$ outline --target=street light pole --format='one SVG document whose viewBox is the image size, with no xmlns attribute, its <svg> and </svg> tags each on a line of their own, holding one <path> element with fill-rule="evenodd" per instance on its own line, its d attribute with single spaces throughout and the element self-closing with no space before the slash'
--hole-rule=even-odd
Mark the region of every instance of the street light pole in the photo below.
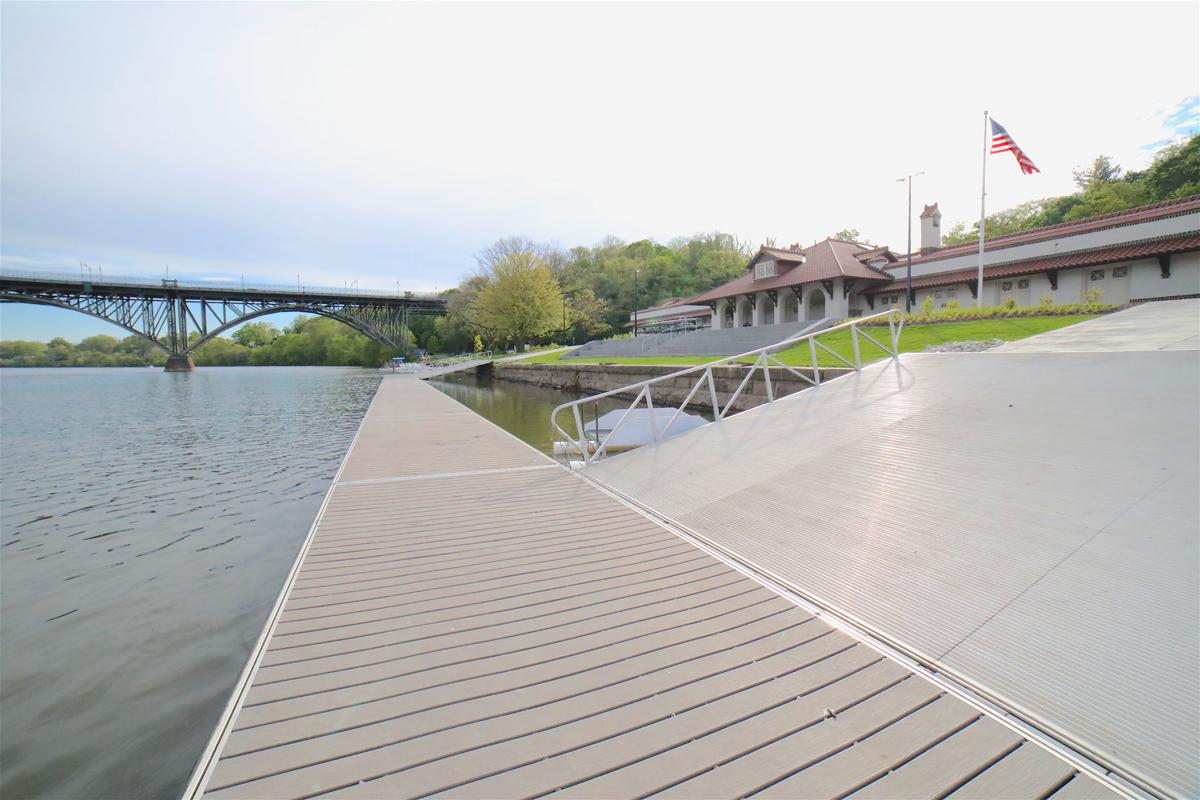
<svg viewBox="0 0 1200 800">
<path fill-rule="evenodd" d="M 905 295 L 906 301 L 905 305 L 906 313 L 911 313 L 912 297 L 912 237 L 911 222 L 912 200 L 912 178 L 916 175 L 923 175 L 923 171 L 908 175 L 906 178 L 897 179 L 896 183 L 908 181 L 908 210 L 906 219 L 907 231 L 907 268 L 906 291 Z"/>
<path fill-rule="evenodd" d="M 639 300 L 638 277 L 640 270 L 636 269 L 634 271 L 635 294 L 634 303 L 635 303 L 634 320 L 634 325 L 633 334 L 635 338 L 638 334 L 638 314 L 640 302 Z"/>
</svg>

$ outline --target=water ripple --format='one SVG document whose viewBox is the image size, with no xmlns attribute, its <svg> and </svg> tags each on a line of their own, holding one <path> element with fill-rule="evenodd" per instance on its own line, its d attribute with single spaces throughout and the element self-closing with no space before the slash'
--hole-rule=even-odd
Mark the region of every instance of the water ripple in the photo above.
<svg viewBox="0 0 1200 800">
<path fill-rule="evenodd" d="M 0 582 L 3 586 L 3 613 L 0 617 L 0 694 L 4 723 L 0 730 L 0 795 L 7 797 L 177 797 L 236 680 L 378 382 L 377 372 L 328 368 L 206 368 L 186 375 L 134 369 L 0 370 L 0 446 L 4 455 L 0 470 Z"/>
</svg>

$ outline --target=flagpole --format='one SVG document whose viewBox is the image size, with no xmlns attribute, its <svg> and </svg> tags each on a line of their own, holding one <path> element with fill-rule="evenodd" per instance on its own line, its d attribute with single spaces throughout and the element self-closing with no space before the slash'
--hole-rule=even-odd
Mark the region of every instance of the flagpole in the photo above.
<svg viewBox="0 0 1200 800">
<path fill-rule="evenodd" d="M 979 229 L 978 279 L 977 288 L 977 308 L 983 308 L 983 273 L 984 267 L 986 187 L 986 169 L 988 149 L 988 124 L 989 120 L 988 111 L 984 111 L 984 132 L 982 164 L 981 206 Z"/>
</svg>

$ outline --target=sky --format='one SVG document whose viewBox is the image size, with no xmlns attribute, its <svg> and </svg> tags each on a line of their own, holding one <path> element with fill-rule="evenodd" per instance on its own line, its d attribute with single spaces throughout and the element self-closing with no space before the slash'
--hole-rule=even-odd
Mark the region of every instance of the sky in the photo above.
<svg viewBox="0 0 1200 800">
<path fill-rule="evenodd" d="M 1103 153 L 1128 169 L 1144 168 L 1157 148 L 1200 127 L 1200 3 L 1175 3 L 335 3 L 2 3 L 0 11 L 0 265 L 11 270 L 78 270 L 82 261 L 109 274 L 172 277 L 318 285 L 426 291 L 454 286 L 474 265 L 473 254 L 502 236 L 522 235 L 564 246 L 592 245 L 609 233 L 631 242 L 722 230 L 748 242 L 810 243 L 849 227 L 900 252 L 906 248 L 907 193 L 899 179 L 913 173 L 913 217 L 936 200 L 947 225 L 978 220 L 985 109 L 1004 126 L 1042 171 L 1025 177 L 1007 153 L 988 160 L 988 211 L 1074 191 L 1070 173 Z M 0 337 L 10 339 L 78 338 L 121 330 L 76 312 L 4 304 Z"/>
</svg>

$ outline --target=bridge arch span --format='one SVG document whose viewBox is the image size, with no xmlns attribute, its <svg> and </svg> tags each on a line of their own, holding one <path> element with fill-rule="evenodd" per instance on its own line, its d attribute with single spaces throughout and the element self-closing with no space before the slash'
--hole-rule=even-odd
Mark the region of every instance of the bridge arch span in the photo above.
<svg viewBox="0 0 1200 800">
<path fill-rule="evenodd" d="M 169 356 L 175 355 L 169 346 L 140 330 L 116 319 L 94 311 L 43 297 L 33 296 L 19 300 L 8 297 L 0 297 L 0 303 L 22 303 L 48 306 L 83 313 L 117 326 L 149 342 L 160 349 Z"/>
<path fill-rule="evenodd" d="M 161 286 L 141 279 L 110 279 L 103 283 L 56 273 L 13 273 L 0 270 L 0 302 L 28 303 L 77 311 L 104 320 L 146 340 L 168 355 L 167 371 L 194 370 L 190 356 L 197 349 L 228 330 L 253 319 L 275 313 L 308 313 L 338 320 L 387 348 L 408 343 L 409 313 L 445 314 L 445 302 L 435 295 L 410 293 L 350 292 L 299 286 L 295 289 L 280 287 L 182 285 L 176 280 L 162 279 Z M 193 331 L 200 334 L 194 342 L 188 341 Z"/>
<path fill-rule="evenodd" d="M 247 313 L 216 328 L 203 335 L 183 351 L 182 355 L 190 355 L 204 344 L 223 333 L 255 318 L 280 313 L 308 313 L 328 317 L 339 321 L 362 333 L 372 340 L 386 347 L 399 347 L 393 342 L 367 323 L 353 316 L 319 306 L 300 304 L 290 304 L 258 310 Z"/>
</svg>

